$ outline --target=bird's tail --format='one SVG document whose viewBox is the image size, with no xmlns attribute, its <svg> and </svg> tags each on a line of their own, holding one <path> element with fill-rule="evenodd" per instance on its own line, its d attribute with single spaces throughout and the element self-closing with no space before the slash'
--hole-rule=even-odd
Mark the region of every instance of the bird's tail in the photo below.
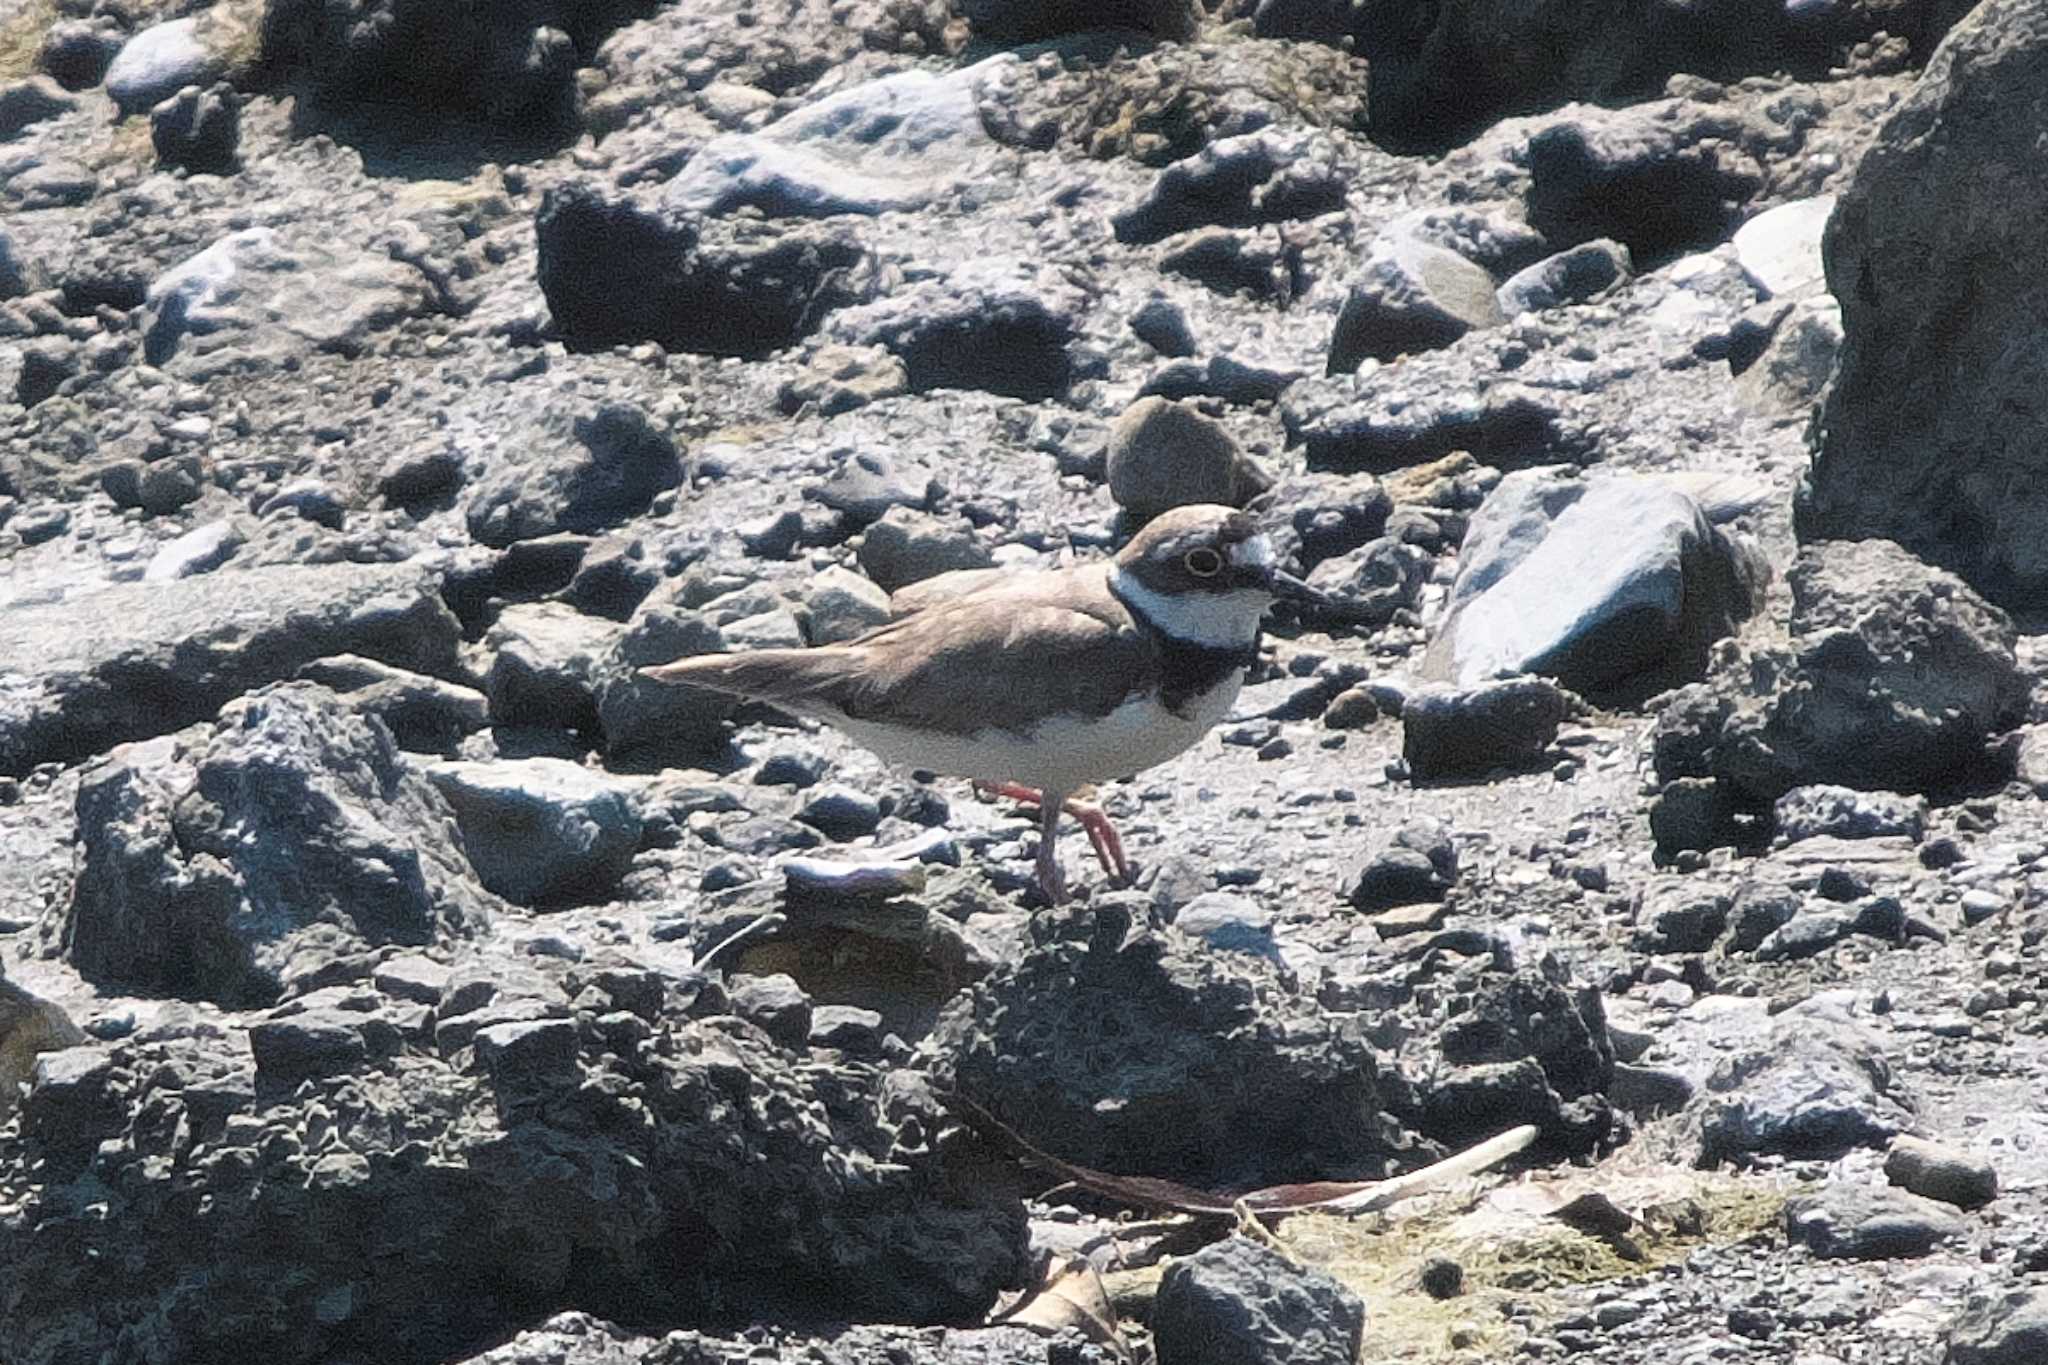
<svg viewBox="0 0 2048 1365">
<path fill-rule="evenodd" d="M 838 671 L 833 651 L 816 649 L 772 649 L 733 654 L 712 654 L 688 657 L 668 664 L 641 668 L 641 674 L 663 684 L 695 686 L 728 695 L 775 704 L 801 706 L 832 682 Z"/>
</svg>

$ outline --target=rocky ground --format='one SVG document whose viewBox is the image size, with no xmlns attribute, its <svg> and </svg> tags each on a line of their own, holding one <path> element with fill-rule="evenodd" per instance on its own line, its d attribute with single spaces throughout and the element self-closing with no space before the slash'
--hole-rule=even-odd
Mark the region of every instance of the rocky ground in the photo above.
<svg viewBox="0 0 2048 1365">
<path fill-rule="evenodd" d="M 1669 6 L 1253 0 L 504 0 L 504 4 L 16 0 L 0 33 L 0 1361 L 440 1362 L 1499 1361 L 2015 1365 L 2048 1363 L 2048 558 L 2042 338 L 2048 0 Z M 638 666 L 704 651 L 842 640 L 949 587 L 942 574 L 1101 555 L 1163 506 L 1248 503 L 1336 605 L 1277 620 L 1236 713 L 1182 759 L 1102 791 L 1141 873 L 1108 888 L 1070 830 L 1065 862 L 1096 885 L 1055 911 L 1031 887 L 1029 816 L 883 766 L 833 733 L 638 678 Z M 1400 1175 L 1523 1123 L 1537 1139 L 1505 1167 L 1363 1216 L 1187 1217 L 1076 1186 L 1016 1152 L 1206 1191 Z"/>
</svg>

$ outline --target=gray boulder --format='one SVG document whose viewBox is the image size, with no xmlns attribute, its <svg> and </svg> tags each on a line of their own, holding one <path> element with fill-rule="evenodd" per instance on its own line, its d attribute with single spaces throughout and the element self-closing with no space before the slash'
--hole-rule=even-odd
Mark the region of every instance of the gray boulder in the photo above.
<svg viewBox="0 0 2048 1365">
<path fill-rule="evenodd" d="M 1611 287 L 1627 282 L 1633 273 L 1633 263 L 1627 247 L 1605 238 L 1578 245 L 1529 265 L 1506 280 L 1495 294 L 1501 314 L 1510 319 L 1524 313 L 1561 307 L 1591 299 Z"/>
<path fill-rule="evenodd" d="M 1739 264 L 1766 298 L 1799 298 L 1823 291 L 1826 286 L 1823 235 L 1836 203 L 1835 195 L 1821 195 L 1775 206 L 1749 219 L 1730 238 Z"/>
<path fill-rule="evenodd" d="M 1505 476 L 1470 520 L 1446 616 L 1424 658 L 1423 676 L 1468 685 L 1496 675 L 1528 672 L 1552 677 L 1573 691 L 1589 694 L 1704 672 L 1707 647 L 1749 613 L 1757 589 L 1749 559 L 1718 531 L 1689 493 L 1664 480 L 1622 474 L 1578 478 L 1553 470 L 1524 470 Z"/>
<path fill-rule="evenodd" d="M 469 882 L 460 838 L 446 803 L 406 760 L 382 724 L 359 716 L 325 688 L 297 682 L 273 685 L 234 702 L 186 748 L 166 739 L 120 751 L 85 776 L 76 799 L 83 861 L 61 920 L 62 951 L 84 975 L 140 992 L 197 996 L 236 1006 L 273 1000 L 292 978 L 318 973 L 336 958 L 384 944 L 428 945 L 464 935 L 487 913 L 487 902 Z"/>
<path fill-rule="evenodd" d="M 142 351 L 147 362 L 198 381 L 238 369 L 263 372 L 292 367 L 314 352 L 360 354 L 375 333 L 437 310 L 440 301 L 422 272 L 385 254 L 290 235 L 261 225 L 232 232 L 158 276 L 146 288 Z"/>
<path fill-rule="evenodd" d="M 864 532 L 858 554 L 859 565 L 872 582 L 888 593 L 946 573 L 986 570 L 992 564 L 990 550 L 965 520 L 896 506 Z"/>
<path fill-rule="evenodd" d="M 239 39 L 245 41 L 254 35 L 242 35 L 223 8 L 151 25 L 134 34 L 121 48 L 103 76 L 107 92 L 124 115 L 143 112 L 187 86 L 205 86 L 226 73 L 229 65 L 228 47 Z"/>
<path fill-rule="evenodd" d="M 1366 1323 L 1365 1302 L 1327 1274 L 1246 1238 L 1232 1237 L 1171 1263 L 1161 1278 L 1150 1321 L 1159 1365 L 1352 1365 L 1359 1359 Z"/>
<path fill-rule="evenodd" d="M 2048 281 L 2021 264 L 2048 252 L 2048 191 L 2034 181 L 2014 181 L 2009 169 L 2033 155 L 2044 128 L 2037 95 L 2048 80 L 2048 12 L 2035 0 L 1990 0 L 1951 30 L 1842 191 L 1824 239 L 1828 285 L 1842 308 L 1843 352 L 1820 420 L 1821 440 L 1798 511 L 1802 535 L 1811 539 L 1887 537 L 1956 572 L 1991 599 L 2017 606 L 2039 602 L 2048 590 L 2048 544 L 2038 531 L 2048 514 L 2048 417 L 2036 399 L 2048 382 L 2048 340 L 2037 324 L 2048 304 Z"/>
<path fill-rule="evenodd" d="M 1699 1125 L 1701 1163 L 1709 1165 L 1753 1154 L 1781 1154 L 1802 1159 L 1834 1159 L 1856 1146 L 1881 1146 L 1902 1131 L 1911 1120 L 1910 1101 L 1895 1081 L 1881 1041 L 1863 1024 L 1819 1010 L 1800 1010 L 1777 1017 L 1762 1037 L 1754 1037 L 1722 1058 L 1706 1081 L 1695 1108 Z"/>
<path fill-rule="evenodd" d="M 1879 1260 L 1924 1255 L 1939 1241 L 1960 1233 L 1963 1223 L 1949 1207 L 1903 1190 L 1854 1185 L 1836 1181 L 1816 1192 L 1795 1197 L 1786 1205 L 1785 1220 L 1789 1240 L 1808 1246 L 1816 1256 L 1827 1259 Z"/>
<path fill-rule="evenodd" d="M 500 725 L 533 726 L 571 730 L 594 729 L 597 721 L 597 693 L 605 678 L 603 666 L 623 633 L 618 623 L 587 615 L 559 602 L 517 603 L 505 609 L 484 636 L 481 647 L 490 655 L 484 682 L 493 722 Z"/>
</svg>

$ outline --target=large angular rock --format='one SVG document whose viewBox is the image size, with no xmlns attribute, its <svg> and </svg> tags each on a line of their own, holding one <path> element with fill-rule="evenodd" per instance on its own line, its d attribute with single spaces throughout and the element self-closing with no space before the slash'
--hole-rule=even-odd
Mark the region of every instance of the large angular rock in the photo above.
<svg viewBox="0 0 2048 1365">
<path fill-rule="evenodd" d="M 1704 672 L 1707 648 L 1749 613 L 1760 585 L 1750 559 L 1710 524 L 1698 503 L 1685 491 L 1661 479 L 1616 474 L 1579 479 L 1554 470 L 1525 470 L 1504 477 L 1470 520 L 1446 618 L 1424 658 L 1423 676 L 1470 685 L 1495 676 L 1526 672 L 1552 677 L 1573 691 L 1588 695 L 1646 679 L 1668 683 Z"/>
<path fill-rule="evenodd" d="M 322 687 L 295 681 L 262 689 L 225 707 L 217 723 L 185 747 L 170 737 L 120 751 L 84 777 L 76 800 L 83 862 L 61 919 L 62 951 L 83 974 L 137 992 L 202 997 L 237 1006 L 274 999 L 289 981 L 317 974 L 338 957 L 386 944 L 425 945 L 459 938 L 487 915 L 487 899 L 470 883 L 458 830 L 445 802 L 399 751 L 389 732 Z"/>
<path fill-rule="evenodd" d="M 750 1329 L 743 1338 L 720 1337 L 693 1331 L 677 1331 L 658 1336 L 638 1334 L 582 1311 L 560 1313 L 482 1354 L 468 1357 L 462 1365 L 660 1365 L 722 1365 L 733 1360 L 759 1356 L 761 1365 L 773 1360 L 800 1359 L 811 1365 L 1109 1365 L 1121 1358 L 1108 1346 L 1081 1342 L 1071 1332 L 1052 1335 L 1021 1326 L 921 1328 L 877 1324 L 847 1327 L 822 1337 L 783 1328 Z M 773 1336 L 773 1346 L 763 1346 L 762 1336 Z"/>
<path fill-rule="evenodd" d="M 2034 1361 L 2048 1359 L 2048 1288 L 2016 1287 L 2001 1292 L 1973 1294 L 1950 1327 L 1944 1365 L 2031 1365 Z"/>
<path fill-rule="evenodd" d="M 1385 1113 L 1405 1088 L 1366 1042 L 1360 1019 L 1325 1014 L 1312 1000 L 1287 990 L 1269 965 L 1242 954 L 1220 954 L 1178 936 L 1133 929 L 1128 907 L 1112 906 L 1038 925 L 1048 940 L 953 999 L 926 1044 L 936 1080 L 981 1105 L 1042 1148 L 1086 1165 L 1234 1188 L 1384 1169 L 1403 1141 L 1401 1126 Z"/>
<path fill-rule="evenodd" d="M 1859 1022 L 1814 1009 L 1785 1014 L 1770 1024 L 1768 1031 L 1724 1056 L 1707 1079 L 1697 1105 L 1701 1162 L 1709 1165 L 1754 1154 L 1781 1154 L 1804 1159 L 1835 1159 L 1855 1146 L 1882 1146 L 1911 1122 L 1911 1103 L 1895 1080 L 1880 1039 Z"/>
<path fill-rule="evenodd" d="M 704 218 L 606 193 L 588 184 L 572 183 L 547 191 L 535 218 L 539 278 L 554 324 L 573 345 L 589 347 L 652 341 L 672 350 L 757 357 L 788 346 L 812 332 L 826 312 L 869 296 L 872 261 L 867 249 L 841 225 L 767 224 L 742 218 Z"/>
<path fill-rule="evenodd" d="M 1824 238 L 1828 285 L 1841 305 L 1842 347 L 1839 368 L 1821 417 L 1822 438 L 1798 512 L 1804 536 L 1889 538 L 1954 571 L 1993 599 L 2017 607 L 2042 601 L 2048 581 L 2048 417 L 2037 398 L 2048 384 L 2048 337 L 2037 324 L 2048 304 L 2048 281 L 2024 265 L 2048 252 L 2048 186 L 2010 170 L 2035 156 L 2048 122 L 2039 94 L 2048 82 L 2048 7 L 2035 0 L 1989 0 L 1951 31 L 1842 192 Z"/>
<path fill-rule="evenodd" d="M 170 583 L 127 584 L 42 602 L 10 603 L 0 614 L 0 775 L 20 775 L 41 762 L 75 762 L 125 741 L 162 734 L 211 716 L 230 699 L 264 683 L 287 678 L 311 660 L 343 653 L 364 655 L 423 673 L 452 672 L 461 629 L 427 573 L 414 565 L 331 565 L 215 572 Z"/>
<path fill-rule="evenodd" d="M 258 1023 L 253 1038 L 209 1024 L 45 1056 L 0 1166 L 0 1179 L 19 1194 L 0 1230 L 0 1356 L 17 1365 L 59 1365 L 83 1351 L 123 1355 L 139 1329 L 161 1360 L 255 1359 L 301 1365 L 347 1356 L 394 1361 L 449 1360 L 568 1306 L 598 1307 L 628 1321 L 699 1322 L 738 1302 L 769 1320 L 977 1321 L 1025 1270 L 1022 1210 L 931 1142 L 946 1116 L 916 1079 L 842 1058 L 797 1060 L 740 1020 L 690 1018 L 701 988 L 615 957 L 575 965 L 485 957 L 458 966 L 439 999 L 440 1035 L 421 1025 L 421 1007 L 362 984 L 325 989 Z M 206 1283 L 205 1312 L 190 1309 L 195 1281 Z"/>
<path fill-rule="evenodd" d="M 1659 718 L 1654 751 L 1660 779 L 1716 778 L 1745 800 L 1768 802 L 1797 786 L 1824 783 L 1864 790 L 1931 791 L 1985 768 L 1985 740 L 2022 722 L 2030 683 L 2015 659 L 2012 622 L 1951 574 L 1927 566 L 1889 541 L 1823 542 L 1803 549 L 1788 576 L 1794 598 L 1789 649 L 1758 651 L 1678 694 Z"/>
</svg>

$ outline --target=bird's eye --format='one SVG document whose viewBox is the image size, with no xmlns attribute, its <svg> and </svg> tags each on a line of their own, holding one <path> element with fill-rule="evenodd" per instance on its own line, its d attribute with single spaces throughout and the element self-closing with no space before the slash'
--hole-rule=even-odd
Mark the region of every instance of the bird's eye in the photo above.
<svg viewBox="0 0 2048 1365">
<path fill-rule="evenodd" d="M 1207 578 L 1215 576 L 1223 569 L 1224 561 L 1222 555 L 1212 548 L 1199 547 L 1188 552 L 1184 558 L 1184 565 L 1190 574 L 1198 578 Z"/>
</svg>

